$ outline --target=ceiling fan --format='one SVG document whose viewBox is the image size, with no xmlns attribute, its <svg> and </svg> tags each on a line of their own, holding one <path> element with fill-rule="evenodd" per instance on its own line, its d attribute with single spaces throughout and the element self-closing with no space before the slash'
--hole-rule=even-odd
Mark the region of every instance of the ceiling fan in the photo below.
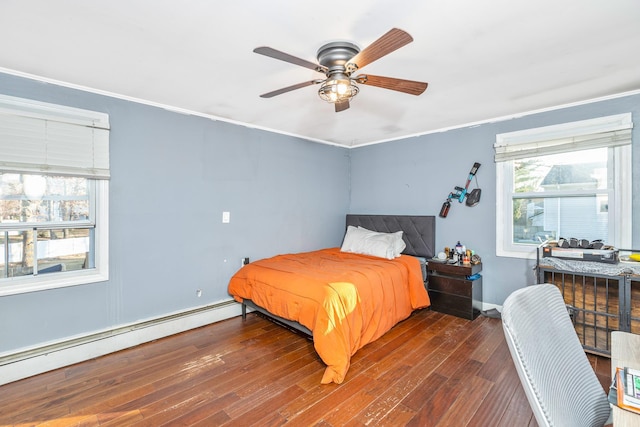
<svg viewBox="0 0 640 427">
<path fill-rule="evenodd" d="M 352 75 L 359 69 L 413 41 L 412 37 L 403 30 L 393 28 L 361 51 L 355 44 L 344 41 L 332 42 L 324 45 L 318 49 L 317 56 L 318 64 L 288 54 L 269 47 L 259 47 L 252 50 L 256 53 L 298 65 L 325 74 L 326 79 L 317 79 L 296 84 L 260 95 L 263 98 L 270 98 L 290 91 L 317 84 L 321 85 L 318 93 L 321 99 L 334 104 L 336 113 L 350 108 L 349 101 L 360 92 L 357 84 L 363 84 L 397 91 L 418 96 L 423 93 L 429 84 L 422 82 L 366 74 Z"/>
</svg>

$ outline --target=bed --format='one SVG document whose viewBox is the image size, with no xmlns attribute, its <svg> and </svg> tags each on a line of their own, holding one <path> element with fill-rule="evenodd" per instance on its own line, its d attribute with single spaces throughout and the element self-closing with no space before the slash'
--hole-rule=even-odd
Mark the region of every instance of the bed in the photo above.
<svg viewBox="0 0 640 427">
<path fill-rule="evenodd" d="M 243 318 L 248 306 L 277 322 L 312 337 L 316 351 L 327 367 L 321 380 L 322 384 L 343 382 L 349 368 L 351 356 L 359 349 L 378 338 L 417 309 L 428 307 L 430 303 L 424 284 L 427 260 L 433 257 L 435 252 L 435 216 L 383 215 L 347 215 L 345 242 L 339 247 L 295 254 L 285 254 L 253 262 L 240 269 L 230 280 L 228 290 L 235 300 L 243 304 Z M 395 253 L 387 248 L 387 257 L 383 253 L 376 256 L 344 250 L 349 237 L 369 230 L 387 242 L 401 234 L 402 255 L 396 241 L 392 241 Z"/>
</svg>

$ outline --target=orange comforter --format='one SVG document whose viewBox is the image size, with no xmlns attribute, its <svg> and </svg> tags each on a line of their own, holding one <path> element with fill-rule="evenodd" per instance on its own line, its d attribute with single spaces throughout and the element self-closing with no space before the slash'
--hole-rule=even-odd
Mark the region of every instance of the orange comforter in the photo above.
<svg viewBox="0 0 640 427">
<path fill-rule="evenodd" d="M 298 322 L 312 331 L 315 349 L 327 366 L 321 383 L 342 383 L 350 364 L 350 358 L 358 349 L 380 337 L 400 321 L 406 319 L 414 309 L 425 307 L 431 304 L 424 286 L 419 262 L 416 258 L 404 255 L 393 260 L 364 255 L 341 252 L 338 247 L 305 253 L 282 255 L 254 262 L 243 267 L 231 278 L 228 290 L 237 302 L 248 299 L 278 316 Z"/>
</svg>

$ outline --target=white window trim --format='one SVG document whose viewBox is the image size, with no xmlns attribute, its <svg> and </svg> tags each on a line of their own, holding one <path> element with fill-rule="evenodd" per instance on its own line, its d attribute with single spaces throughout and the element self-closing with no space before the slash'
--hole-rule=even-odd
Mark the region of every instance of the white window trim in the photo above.
<svg viewBox="0 0 640 427">
<path fill-rule="evenodd" d="M 41 173 L 80 176 L 95 180 L 93 202 L 95 226 L 94 231 L 94 268 L 39 275 L 20 276 L 0 279 L 0 296 L 24 293 L 106 281 L 109 277 L 109 131 L 110 127 L 108 114 L 104 113 L 3 95 L 0 95 L 0 118 L 2 118 L 4 139 L 0 141 L 4 155 L 0 160 L 0 168 L 3 172 L 28 173 Z M 69 131 L 60 135 L 52 133 L 26 132 L 31 137 L 23 140 L 24 145 L 21 152 L 14 139 L 25 135 L 13 132 L 15 129 L 31 131 L 31 124 L 37 131 L 42 127 L 47 128 L 47 121 Z M 83 146 L 85 139 L 90 149 L 78 149 L 88 147 Z M 26 127 L 20 128 L 20 123 Z"/>
<path fill-rule="evenodd" d="M 533 142 L 565 139 L 591 134 L 595 134 L 619 130 L 630 129 L 633 127 L 631 113 L 615 115 L 573 122 L 506 133 L 496 135 L 496 142 L 493 146 L 497 148 L 507 146 L 517 147 L 518 145 L 529 144 Z"/>
<path fill-rule="evenodd" d="M 632 179 L 631 179 L 633 171 L 632 162 L 632 150 L 631 145 L 615 148 L 616 154 L 614 158 L 615 181 L 617 185 L 614 189 L 615 199 L 614 204 L 610 203 L 609 210 L 613 204 L 613 208 L 618 213 L 614 218 L 622 218 L 615 223 L 619 226 L 613 228 L 612 242 L 622 249 L 632 248 Z"/>
<path fill-rule="evenodd" d="M 95 268 L 32 276 L 24 276 L 2 279 L 0 286 L 0 296 L 12 295 L 80 285 L 108 281 L 109 275 L 109 180 L 96 180 L 96 202 L 97 208 L 95 214 Z"/>
<path fill-rule="evenodd" d="M 0 94 L 0 113 L 26 117 L 38 118 L 44 120 L 50 120 L 83 126 L 94 127 L 108 130 L 110 127 L 108 114 L 55 104 L 47 103 L 29 99 L 21 98 Z"/>
<path fill-rule="evenodd" d="M 630 248 L 631 242 L 632 218 L 631 197 L 624 197 L 625 194 L 631 195 L 631 179 L 626 177 L 631 177 L 632 170 L 631 151 L 631 144 L 608 148 L 614 151 L 613 161 L 615 174 L 613 193 L 613 201 L 609 200 L 610 217 L 609 226 L 609 243 L 621 248 Z M 511 215 L 513 211 L 512 199 L 513 187 L 512 170 L 513 160 L 496 162 L 496 256 L 530 259 L 535 259 L 537 255 L 537 246 L 528 244 L 517 244 L 512 242 L 513 228 L 513 223 Z M 569 138 L 579 135 L 604 132 L 628 128 L 632 128 L 631 112 L 619 115 L 611 116 L 545 127 L 530 129 L 497 135 L 495 147 L 501 147 L 551 139 Z"/>
</svg>

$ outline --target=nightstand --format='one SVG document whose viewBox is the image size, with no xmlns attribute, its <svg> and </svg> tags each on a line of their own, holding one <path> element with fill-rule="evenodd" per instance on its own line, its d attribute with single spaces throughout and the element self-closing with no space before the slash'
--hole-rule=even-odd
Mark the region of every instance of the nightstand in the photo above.
<svg viewBox="0 0 640 427">
<path fill-rule="evenodd" d="M 469 265 L 440 263 L 431 260 L 428 264 L 428 292 L 430 297 L 432 310 L 441 312 L 472 320 L 477 317 L 482 309 L 482 276 L 477 277 L 474 281 L 467 278 L 478 273 L 482 270 L 482 264 Z"/>
</svg>

